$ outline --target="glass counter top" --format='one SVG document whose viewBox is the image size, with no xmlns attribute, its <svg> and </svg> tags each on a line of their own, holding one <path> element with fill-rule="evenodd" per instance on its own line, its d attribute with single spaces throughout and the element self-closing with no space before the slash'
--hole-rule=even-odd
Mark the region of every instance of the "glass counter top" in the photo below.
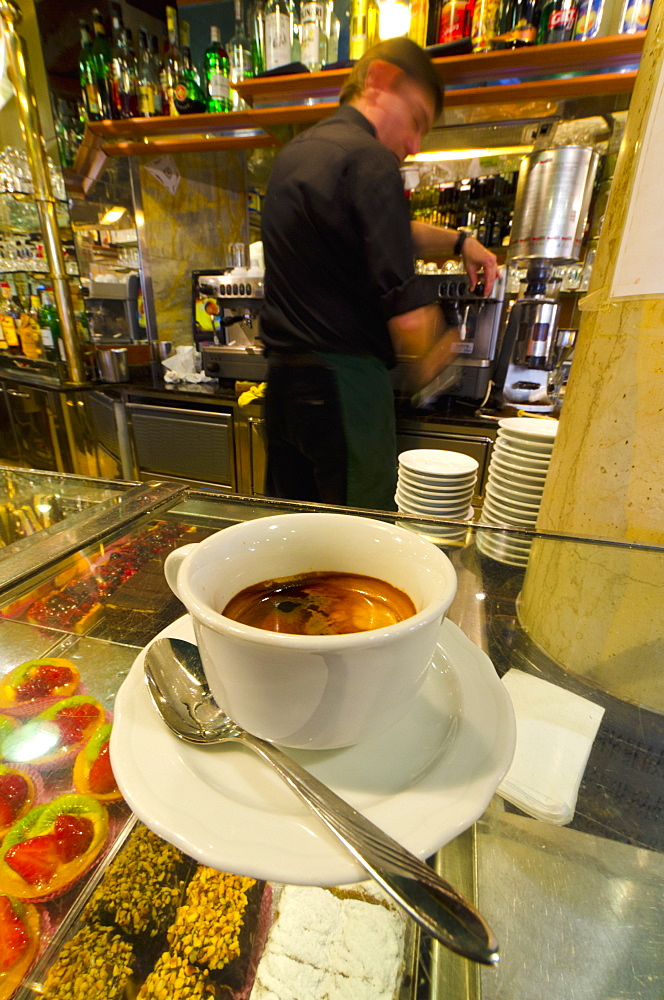
<svg viewBox="0 0 664 1000">
<path fill-rule="evenodd" d="M 391 513 L 348 510 L 344 512 L 376 517 L 424 534 L 447 553 L 455 569 L 459 588 L 447 617 L 487 654 L 501 679 L 516 671 L 577 699 L 599 720 L 588 746 L 570 819 L 562 824 L 543 820 L 498 792 L 480 820 L 438 852 L 433 862 L 452 883 L 474 900 L 499 937 L 502 958 L 497 968 L 482 970 L 422 937 L 417 971 L 408 988 L 411 1000 L 473 1000 L 661 1000 L 664 990 L 664 835 L 660 819 L 664 806 L 664 724 L 661 695 L 664 547 L 562 536 Z M 318 509 L 312 505 L 230 496 L 165 484 L 145 484 L 123 518 L 108 510 L 69 534 L 67 548 L 29 573 L 7 574 L 12 583 L 0 589 L 0 673 L 25 660 L 63 650 L 89 664 L 89 685 L 108 708 L 141 647 L 185 610 L 163 584 L 163 559 L 172 546 L 200 539 L 231 524 L 271 514 Z M 538 743 L 517 710 L 517 732 L 532 741 L 534 783 L 538 777 Z M 560 729 L 573 728 L 570 715 L 548 720 Z M 516 565 L 509 555 L 520 548 L 521 556 Z"/>
</svg>

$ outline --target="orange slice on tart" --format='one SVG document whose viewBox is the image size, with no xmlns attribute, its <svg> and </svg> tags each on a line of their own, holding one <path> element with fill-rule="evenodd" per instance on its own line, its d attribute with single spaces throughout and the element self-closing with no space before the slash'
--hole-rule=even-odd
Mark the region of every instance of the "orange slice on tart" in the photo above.
<svg viewBox="0 0 664 1000">
<path fill-rule="evenodd" d="M 122 796 L 114 776 L 111 765 L 109 744 L 112 727 L 110 722 L 99 727 L 92 735 L 85 746 L 77 755 L 73 770 L 73 781 L 78 792 L 90 795 L 99 801 L 108 803 L 121 800 Z"/>
<path fill-rule="evenodd" d="M 71 794 L 61 796 L 46 804 L 33 809 L 7 831 L 0 847 L 0 891 L 21 900 L 34 901 L 49 898 L 66 890 L 93 864 L 105 844 L 108 833 L 108 815 L 105 807 L 90 796 Z"/>
</svg>

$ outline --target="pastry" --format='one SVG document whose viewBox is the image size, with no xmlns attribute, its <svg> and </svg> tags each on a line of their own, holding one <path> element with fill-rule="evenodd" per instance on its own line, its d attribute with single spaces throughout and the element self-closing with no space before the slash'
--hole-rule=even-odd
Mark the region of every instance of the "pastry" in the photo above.
<svg viewBox="0 0 664 1000">
<path fill-rule="evenodd" d="M 83 927 L 64 945 L 57 958 L 47 972 L 40 994 L 41 1000 L 120 1000 L 127 996 L 126 990 L 131 979 L 135 961 L 132 947 L 115 928 L 97 925 Z"/>
<path fill-rule="evenodd" d="M 40 917 L 36 908 L 31 904 L 22 902 L 5 894 L 0 894 L 0 1000 L 8 1000 L 22 982 L 38 952 L 40 940 Z"/>
<path fill-rule="evenodd" d="M 91 795 L 99 801 L 108 803 L 122 800 L 122 794 L 119 789 L 111 766 L 109 745 L 112 723 L 107 723 L 95 730 L 85 746 L 79 752 L 74 763 L 73 774 L 74 784 L 78 792 Z"/>
<path fill-rule="evenodd" d="M 108 835 L 108 815 L 105 807 L 89 796 L 71 794 L 61 796 L 46 804 L 33 808 L 7 831 L 0 847 L 0 891 L 28 901 L 47 899 L 64 891 L 85 872 L 96 859 L 104 846 Z"/>
<path fill-rule="evenodd" d="M 3 757 L 9 762 L 28 761 L 32 766 L 39 767 L 47 766 L 53 768 L 66 766 L 78 752 L 96 729 L 105 722 L 105 710 L 97 700 L 88 695 L 76 695 L 56 702 L 5 737 L 2 744 Z"/>
<path fill-rule="evenodd" d="M 27 661 L 10 670 L 0 681 L 0 711 L 21 715 L 36 714 L 51 702 L 72 695 L 80 682 L 79 670 L 67 659 L 45 658 Z"/>
</svg>

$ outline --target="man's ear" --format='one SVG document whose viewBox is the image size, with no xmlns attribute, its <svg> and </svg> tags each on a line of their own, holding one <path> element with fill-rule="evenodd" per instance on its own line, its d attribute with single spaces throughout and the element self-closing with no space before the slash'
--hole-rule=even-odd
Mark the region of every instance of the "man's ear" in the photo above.
<svg viewBox="0 0 664 1000">
<path fill-rule="evenodd" d="M 397 66 L 390 62 L 380 59 L 376 59 L 372 61 L 367 69 L 365 80 L 365 91 L 373 88 L 383 91 L 390 91 L 395 89 L 396 83 L 399 77 L 403 76 L 403 71 Z"/>
</svg>

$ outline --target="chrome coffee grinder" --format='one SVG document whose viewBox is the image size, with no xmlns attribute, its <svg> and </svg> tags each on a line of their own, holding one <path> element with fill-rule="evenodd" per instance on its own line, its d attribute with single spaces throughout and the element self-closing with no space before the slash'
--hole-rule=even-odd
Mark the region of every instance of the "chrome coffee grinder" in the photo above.
<svg viewBox="0 0 664 1000">
<path fill-rule="evenodd" d="M 550 412 L 555 406 L 548 393 L 548 386 L 558 354 L 556 341 L 560 308 L 558 293 L 560 282 L 556 275 L 556 268 L 579 261 L 582 239 L 587 219 L 599 157 L 594 149 L 581 146 L 563 146 L 534 152 L 522 160 L 517 187 L 514 217 L 506 260 L 508 287 L 510 271 L 526 269 L 521 291 L 510 307 L 494 376 L 493 406 L 514 406 L 527 412 Z"/>
</svg>

